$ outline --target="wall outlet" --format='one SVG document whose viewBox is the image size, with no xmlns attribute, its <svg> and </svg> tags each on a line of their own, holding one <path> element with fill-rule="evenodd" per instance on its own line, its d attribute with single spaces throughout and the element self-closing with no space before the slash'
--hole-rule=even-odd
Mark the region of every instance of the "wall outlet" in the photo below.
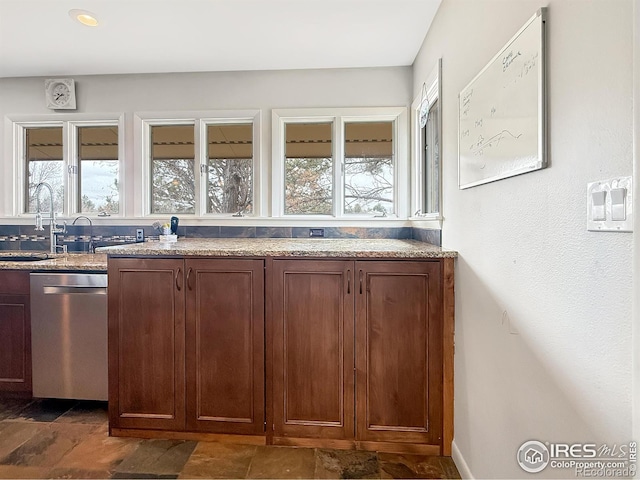
<svg viewBox="0 0 640 480">
<path fill-rule="evenodd" d="M 140 228 L 138 229 L 136 229 L 136 242 L 144 242 L 144 230 Z"/>
<path fill-rule="evenodd" d="M 324 228 L 310 228 L 309 231 L 309 237 L 324 237 Z"/>
</svg>

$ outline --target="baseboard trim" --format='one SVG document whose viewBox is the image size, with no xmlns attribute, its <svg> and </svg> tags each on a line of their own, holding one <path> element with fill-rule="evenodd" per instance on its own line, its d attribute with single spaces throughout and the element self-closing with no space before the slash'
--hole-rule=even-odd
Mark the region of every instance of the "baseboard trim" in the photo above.
<svg viewBox="0 0 640 480">
<path fill-rule="evenodd" d="M 314 438 L 284 437 L 274 436 L 267 440 L 267 444 L 283 446 L 295 446 L 311 448 L 326 448 L 350 450 L 358 450 L 375 451 L 389 453 L 426 455 L 433 456 L 441 455 L 441 449 L 440 445 L 419 444 L 412 443 L 369 441 Z"/>
<path fill-rule="evenodd" d="M 191 440 L 192 441 L 213 441 L 223 443 L 227 443 L 253 445 L 266 445 L 266 437 L 262 435 L 219 434 L 194 432 L 174 431 L 143 429 L 109 428 L 110 436 L 117 437 L 129 437 L 147 439 Z"/>
<path fill-rule="evenodd" d="M 461 453 L 454 439 L 452 443 L 452 458 L 460 474 L 462 479 L 469 479 L 473 480 L 475 478 L 471 472 L 467 463 Z"/>
</svg>

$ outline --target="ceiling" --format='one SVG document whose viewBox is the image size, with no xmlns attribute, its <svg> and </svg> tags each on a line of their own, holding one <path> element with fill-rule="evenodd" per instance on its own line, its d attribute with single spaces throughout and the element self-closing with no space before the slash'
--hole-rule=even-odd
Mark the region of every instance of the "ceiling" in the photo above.
<svg viewBox="0 0 640 480">
<path fill-rule="evenodd" d="M 358 67 L 401 66 L 412 65 L 441 0 L 0 0 L 0 77 L 46 76 L 94 74 L 299 69 Z M 98 27 L 90 28 L 73 21 L 67 13 L 72 9 L 83 9 L 94 13 L 100 22 Z"/>
</svg>

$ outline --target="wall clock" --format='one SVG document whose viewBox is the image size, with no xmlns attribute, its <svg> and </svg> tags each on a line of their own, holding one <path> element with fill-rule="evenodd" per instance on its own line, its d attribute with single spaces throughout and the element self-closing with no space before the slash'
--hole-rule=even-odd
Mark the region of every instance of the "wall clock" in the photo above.
<svg viewBox="0 0 640 480">
<path fill-rule="evenodd" d="M 47 79 L 45 82 L 45 94 L 47 107 L 54 110 L 63 109 L 75 110 L 76 108 L 75 83 L 73 79 Z"/>
</svg>

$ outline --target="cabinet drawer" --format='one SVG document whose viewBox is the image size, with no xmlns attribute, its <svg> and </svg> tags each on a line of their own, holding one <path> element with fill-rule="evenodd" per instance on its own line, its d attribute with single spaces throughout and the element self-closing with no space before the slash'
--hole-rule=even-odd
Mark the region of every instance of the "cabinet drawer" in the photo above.
<svg viewBox="0 0 640 480">
<path fill-rule="evenodd" d="M 16 295 L 30 295 L 29 272 L 27 271 L 14 271 L 10 270 L 8 271 L 0 271 L 0 294 Z"/>
</svg>

